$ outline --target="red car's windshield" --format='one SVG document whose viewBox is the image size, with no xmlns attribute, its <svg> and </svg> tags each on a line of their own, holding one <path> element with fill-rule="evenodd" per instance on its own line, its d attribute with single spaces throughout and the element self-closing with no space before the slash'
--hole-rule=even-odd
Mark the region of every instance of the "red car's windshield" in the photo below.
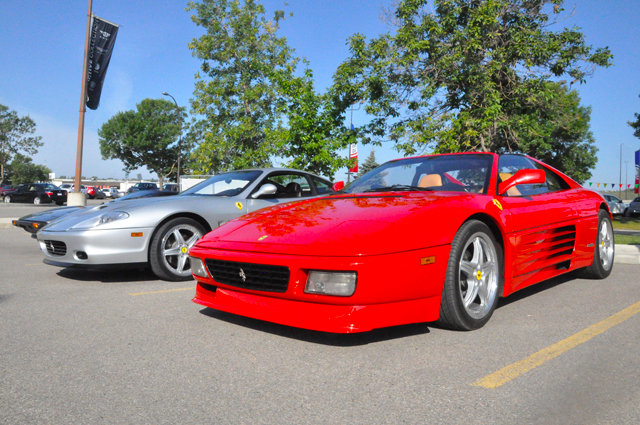
<svg viewBox="0 0 640 425">
<path fill-rule="evenodd" d="M 454 191 L 485 194 L 488 188 L 491 174 L 493 156 L 488 154 L 466 154 L 462 155 L 447 155 L 412 158 L 388 162 L 359 178 L 343 190 L 347 193 L 380 192 L 386 191 L 405 190 Z"/>
</svg>

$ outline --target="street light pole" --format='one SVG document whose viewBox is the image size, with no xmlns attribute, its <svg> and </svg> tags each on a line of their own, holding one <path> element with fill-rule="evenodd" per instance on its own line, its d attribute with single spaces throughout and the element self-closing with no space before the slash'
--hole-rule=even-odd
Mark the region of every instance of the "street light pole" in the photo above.
<svg viewBox="0 0 640 425">
<path fill-rule="evenodd" d="M 181 148 L 182 136 L 182 114 L 178 107 L 177 102 L 174 97 L 166 92 L 162 92 L 163 95 L 168 96 L 172 98 L 179 114 L 180 130 L 180 135 L 178 143 L 178 149 L 177 172 L 177 177 L 176 182 L 178 185 L 178 191 L 181 192 L 180 175 Z"/>
<path fill-rule="evenodd" d="M 624 161 L 625 163 L 625 199 L 628 199 L 628 162 L 630 161 Z"/>
<path fill-rule="evenodd" d="M 620 158 L 619 177 L 619 198 L 621 198 L 621 179 L 622 153 L 622 146 L 625 144 L 623 143 L 619 143 L 620 147 Z"/>
</svg>

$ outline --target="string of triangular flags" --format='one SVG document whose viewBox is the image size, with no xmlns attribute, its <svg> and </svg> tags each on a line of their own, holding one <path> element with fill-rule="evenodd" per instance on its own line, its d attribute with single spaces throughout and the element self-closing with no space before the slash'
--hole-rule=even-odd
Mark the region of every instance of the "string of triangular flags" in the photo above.
<svg viewBox="0 0 640 425">
<path fill-rule="evenodd" d="M 621 184 L 618 184 L 612 183 L 610 184 L 611 188 L 615 188 L 615 186 L 619 186 L 619 188 L 621 188 L 625 185 Z M 604 188 L 606 188 L 608 184 L 607 183 L 596 183 L 597 187 L 600 187 L 601 184 L 603 184 Z M 627 189 L 631 188 L 632 186 L 632 184 L 627 184 Z M 639 184 L 635 184 L 635 188 L 639 188 Z M 590 188 L 593 184 L 593 182 L 589 182 L 589 183 Z"/>
</svg>

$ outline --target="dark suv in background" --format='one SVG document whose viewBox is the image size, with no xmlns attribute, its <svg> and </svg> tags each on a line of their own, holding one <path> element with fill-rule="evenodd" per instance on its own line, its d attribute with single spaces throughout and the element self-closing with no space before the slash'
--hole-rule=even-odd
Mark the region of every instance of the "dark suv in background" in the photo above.
<svg viewBox="0 0 640 425">
<path fill-rule="evenodd" d="M 139 182 L 134 185 L 127 190 L 127 193 L 133 193 L 138 191 L 147 190 L 158 190 L 158 188 L 157 184 L 153 183 L 145 183 Z"/>
</svg>

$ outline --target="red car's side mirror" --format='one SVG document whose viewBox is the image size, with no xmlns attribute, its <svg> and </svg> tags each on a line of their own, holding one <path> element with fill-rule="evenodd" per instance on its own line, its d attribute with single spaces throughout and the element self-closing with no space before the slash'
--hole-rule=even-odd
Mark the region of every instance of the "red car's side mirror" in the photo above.
<svg viewBox="0 0 640 425">
<path fill-rule="evenodd" d="M 332 187 L 332 190 L 335 192 L 339 191 L 344 188 L 345 184 L 344 185 L 344 181 L 338 181 L 340 182 L 336 182 Z"/>
<path fill-rule="evenodd" d="M 504 182 L 500 183 L 498 190 L 498 195 L 502 195 L 507 192 L 507 190 L 515 186 L 522 184 L 541 184 L 546 182 L 546 178 L 545 174 L 543 170 L 524 169 L 517 171 L 514 175 Z"/>
</svg>

